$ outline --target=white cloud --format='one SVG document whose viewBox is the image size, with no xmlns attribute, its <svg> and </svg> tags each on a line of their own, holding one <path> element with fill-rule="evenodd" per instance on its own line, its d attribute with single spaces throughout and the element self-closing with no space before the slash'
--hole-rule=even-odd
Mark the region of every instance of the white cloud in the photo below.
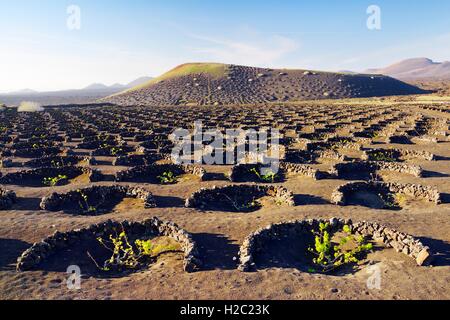
<svg viewBox="0 0 450 320">
<path fill-rule="evenodd" d="M 219 62 L 257 66 L 262 65 L 270 65 L 299 49 L 299 43 L 292 39 L 278 35 L 272 35 L 262 38 L 247 40 L 234 40 L 197 35 L 190 34 L 190 37 L 209 44 L 208 46 L 192 49 L 197 54 L 204 54 L 207 60 L 213 60 Z"/>
</svg>

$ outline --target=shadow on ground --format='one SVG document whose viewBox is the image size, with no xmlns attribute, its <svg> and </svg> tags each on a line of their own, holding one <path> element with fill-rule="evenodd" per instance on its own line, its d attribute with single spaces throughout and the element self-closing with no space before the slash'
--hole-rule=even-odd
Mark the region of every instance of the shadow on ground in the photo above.
<svg viewBox="0 0 450 320">
<path fill-rule="evenodd" d="M 22 198 L 20 196 L 17 200 L 17 203 L 13 206 L 12 210 L 23 211 L 33 211 L 40 210 L 40 206 L 41 198 L 32 197 L 28 198 Z"/>
<path fill-rule="evenodd" d="M 450 161 L 450 157 L 436 155 L 435 158 L 436 161 Z"/>
<path fill-rule="evenodd" d="M 382 177 L 375 172 L 373 171 L 359 171 L 357 172 L 347 172 L 340 174 L 339 178 L 340 180 L 351 181 L 360 180 L 367 181 L 374 180 L 382 181 Z"/>
<path fill-rule="evenodd" d="M 433 260 L 431 264 L 434 266 L 450 266 L 450 243 L 441 240 L 430 238 L 424 237 L 420 237 L 422 238 L 419 238 L 422 243 L 430 248 L 434 255 L 434 256 Z"/>
<path fill-rule="evenodd" d="M 15 269 L 15 264 L 19 256 L 27 249 L 32 245 L 21 240 L 13 239 L 8 239 L 0 238 L 0 271 L 13 270 Z"/>
<path fill-rule="evenodd" d="M 444 173 L 434 171 L 424 170 L 422 172 L 423 177 L 426 178 L 430 178 L 445 177 L 449 177 L 449 175 Z"/>
<path fill-rule="evenodd" d="M 331 203 L 327 200 L 319 196 L 302 194 L 296 194 L 298 195 L 294 195 L 294 199 L 295 205 L 322 205 L 329 204 Z"/>
<path fill-rule="evenodd" d="M 113 174 L 104 174 L 103 172 L 103 178 L 102 180 L 106 182 L 115 182 L 116 180 L 116 176 Z"/>
<path fill-rule="evenodd" d="M 229 180 L 225 174 L 223 173 L 205 173 L 203 177 L 203 181 L 229 181 Z"/>
<path fill-rule="evenodd" d="M 450 202 L 450 193 L 441 193 L 441 200 L 443 204 L 449 204 Z"/>
<path fill-rule="evenodd" d="M 254 259 L 256 270 L 271 269 L 271 268 L 294 269 L 302 272 L 311 273 L 316 273 L 318 272 L 312 261 L 314 257 L 309 251 L 308 248 L 312 248 L 314 244 L 314 236 L 308 232 L 300 235 L 288 235 L 269 241 L 264 244 L 264 250 L 258 252 Z M 358 266 L 354 265 L 347 265 L 341 267 L 338 269 L 327 274 L 335 276 L 342 276 L 355 273 L 358 269 Z M 364 255 L 361 259 L 361 266 L 368 262 L 364 262 Z M 374 246 L 374 250 L 378 250 L 382 248 Z"/>
<path fill-rule="evenodd" d="M 202 233 L 193 234 L 193 238 L 197 243 L 199 249 L 199 253 L 203 263 L 202 270 L 214 270 L 218 269 L 223 270 L 232 270 L 237 268 L 238 261 L 239 245 L 234 243 L 224 235 L 220 234 Z"/>
<path fill-rule="evenodd" d="M 48 272 L 66 273 L 69 266 L 77 265 L 80 269 L 83 277 L 88 278 L 109 279 L 126 277 L 134 273 L 148 270 L 155 263 L 161 259 L 168 264 L 173 262 L 170 256 L 174 257 L 179 260 L 183 258 L 183 252 L 168 252 L 159 256 L 156 260 L 150 260 L 139 268 L 133 269 L 123 267 L 121 270 L 110 270 L 106 271 L 99 269 L 104 266 L 104 262 L 110 259 L 112 254 L 110 250 L 99 244 L 99 242 L 92 236 L 69 247 L 56 251 L 33 269 Z M 129 238 L 130 243 L 134 243 L 134 239 Z M 110 243 L 108 246 L 113 247 Z M 181 268 L 179 272 L 183 272 Z M 171 259 L 170 261 L 166 259 Z"/>
<path fill-rule="evenodd" d="M 96 159 L 95 164 L 95 165 L 100 166 L 108 166 L 112 165 L 112 161 L 110 160 L 100 160 Z"/>
<path fill-rule="evenodd" d="M 184 207 L 185 200 L 181 198 L 177 197 L 169 196 L 158 196 L 154 195 L 155 200 L 158 208 L 172 208 L 174 207 L 179 208 Z"/>
</svg>

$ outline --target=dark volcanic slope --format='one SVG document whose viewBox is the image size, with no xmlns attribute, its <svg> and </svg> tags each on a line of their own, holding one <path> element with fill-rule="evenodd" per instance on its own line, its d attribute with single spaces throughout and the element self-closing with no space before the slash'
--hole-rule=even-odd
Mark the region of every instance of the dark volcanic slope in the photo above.
<svg viewBox="0 0 450 320">
<path fill-rule="evenodd" d="M 220 104 L 240 104 L 275 101 L 292 101 L 316 99 L 368 97 L 381 96 L 416 94 L 426 93 L 423 90 L 387 76 L 320 72 L 301 70 L 282 70 L 266 69 L 232 65 L 223 65 L 215 64 L 213 68 L 208 64 L 186 64 L 179 67 L 145 85 L 101 100 L 122 105 L 178 105 L 193 104 L 197 105 Z M 222 74 L 217 74 L 221 67 Z M 204 66 L 205 71 L 201 71 Z"/>
</svg>

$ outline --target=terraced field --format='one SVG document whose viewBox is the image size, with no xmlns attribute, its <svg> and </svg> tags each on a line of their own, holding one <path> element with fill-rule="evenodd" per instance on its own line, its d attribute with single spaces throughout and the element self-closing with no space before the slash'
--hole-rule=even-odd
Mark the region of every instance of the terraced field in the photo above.
<svg viewBox="0 0 450 320">
<path fill-rule="evenodd" d="M 345 102 L 324 102 L 282 103 L 208 107 L 200 106 L 149 107 L 104 105 L 49 107 L 43 112 L 21 113 L 9 108 L 0 112 L 0 299 L 377 299 L 450 299 L 450 105 L 433 103 Z M 258 165 L 241 164 L 215 165 L 200 163 L 182 165 L 173 163 L 170 156 L 174 144 L 169 135 L 177 128 L 191 129 L 195 120 L 202 120 L 204 128 L 224 131 L 228 128 L 277 128 L 281 134 L 280 173 L 272 179 L 255 174 Z M 376 248 L 352 269 L 330 274 L 312 272 L 304 260 L 306 232 L 318 223 L 329 219 L 332 226 L 346 225 L 369 238 Z M 98 259 L 105 254 L 96 239 L 114 231 L 120 221 L 130 235 L 148 235 L 158 244 L 170 241 L 171 251 L 155 257 L 146 267 L 109 276 L 97 268 L 87 252 Z M 182 97 L 177 96 L 178 81 L 169 97 L 159 92 L 157 81 L 149 88 L 139 89 L 133 99 L 116 97 L 114 101 L 137 104 L 141 90 L 154 101 L 165 103 L 214 102 L 216 98 L 198 98 L 204 94 Z M 353 91 L 351 77 L 342 75 L 348 85 L 341 93 L 327 87 L 326 75 L 311 88 L 311 96 L 333 91 L 337 97 L 356 94 L 365 95 L 365 91 Z M 293 89 L 281 79 L 280 87 L 273 92 L 256 93 L 247 101 L 248 91 L 235 97 L 241 102 L 268 101 L 271 95 L 278 100 Z M 250 77 L 260 86 L 268 85 L 273 77 L 286 77 L 278 71 L 252 69 Z M 70 290 L 66 284 L 70 264 L 79 266 L 83 275 L 80 290 Z M 184 77 L 185 84 L 226 88 L 227 84 L 199 76 L 196 81 Z M 367 285 L 374 273 L 379 271 L 380 287 L 374 288 Z M 313 74 L 295 73 L 285 79 L 318 76 Z M 249 71 L 236 67 L 228 71 L 230 75 Z M 233 102 L 224 93 L 222 101 Z M 235 83 L 237 92 L 242 84 Z"/>
</svg>

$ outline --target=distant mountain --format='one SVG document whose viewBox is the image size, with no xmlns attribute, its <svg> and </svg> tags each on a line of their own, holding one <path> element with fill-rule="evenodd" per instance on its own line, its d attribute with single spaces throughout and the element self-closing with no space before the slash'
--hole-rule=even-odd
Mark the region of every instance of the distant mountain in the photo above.
<svg viewBox="0 0 450 320">
<path fill-rule="evenodd" d="M 127 86 L 119 83 L 116 83 L 110 86 L 109 87 L 109 88 L 113 88 L 122 89 L 127 88 Z"/>
<path fill-rule="evenodd" d="M 214 63 L 188 63 L 179 66 L 156 78 L 149 81 L 100 100 L 124 106 L 131 105 L 146 105 L 150 106 L 159 105 L 210 105 L 233 104 L 245 104 L 324 99 L 331 99 L 371 97 L 417 94 L 425 93 L 424 90 L 387 76 L 361 74 L 325 72 L 306 70 L 272 69 Z"/>
<path fill-rule="evenodd" d="M 80 90 L 107 90 L 109 87 L 103 84 L 99 83 L 96 83 L 92 84 Z"/>
<path fill-rule="evenodd" d="M 365 73 L 374 74 L 381 74 L 390 76 L 398 79 L 409 80 L 424 80 L 428 79 L 433 80 L 450 80 L 450 61 L 440 62 L 434 62 L 433 60 L 426 58 L 412 58 L 414 59 L 409 59 L 398 62 L 387 67 L 376 69 L 369 69 L 365 71 Z"/>
<path fill-rule="evenodd" d="M 124 84 L 116 83 L 110 86 L 105 85 L 101 83 L 95 83 L 88 86 L 82 89 L 83 90 L 110 90 L 112 89 L 123 90 L 135 87 L 143 84 L 153 79 L 153 78 L 144 76 L 137 79 L 127 84 Z"/>
<path fill-rule="evenodd" d="M 151 77 L 141 77 L 131 82 L 126 85 L 127 88 L 132 88 L 143 84 L 148 82 L 154 78 Z"/>
<path fill-rule="evenodd" d="M 27 95 L 34 94 L 36 94 L 40 92 L 30 89 L 26 88 L 28 89 L 17 90 L 19 91 L 9 92 L 5 94 L 10 95 L 19 95 L 23 94 Z"/>
<path fill-rule="evenodd" d="M 19 104 L 23 101 L 29 100 L 38 102 L 44 105 L 48 105 L 80 103 L 88 103 L 107 96 L 129 89 L 147 82 L 153 78 L 148 77 L 141 77 L 127 84 L 116 83 L 110 86 L 100 83 L 94 83 L 81 89 L 76 89 L 46 92 L 40 92 L 30 89 L 26 89 L 8 93 L 0 94 L 0 101 L 1 101 L 9 105 L 15 105 Z"/>
</svg>

